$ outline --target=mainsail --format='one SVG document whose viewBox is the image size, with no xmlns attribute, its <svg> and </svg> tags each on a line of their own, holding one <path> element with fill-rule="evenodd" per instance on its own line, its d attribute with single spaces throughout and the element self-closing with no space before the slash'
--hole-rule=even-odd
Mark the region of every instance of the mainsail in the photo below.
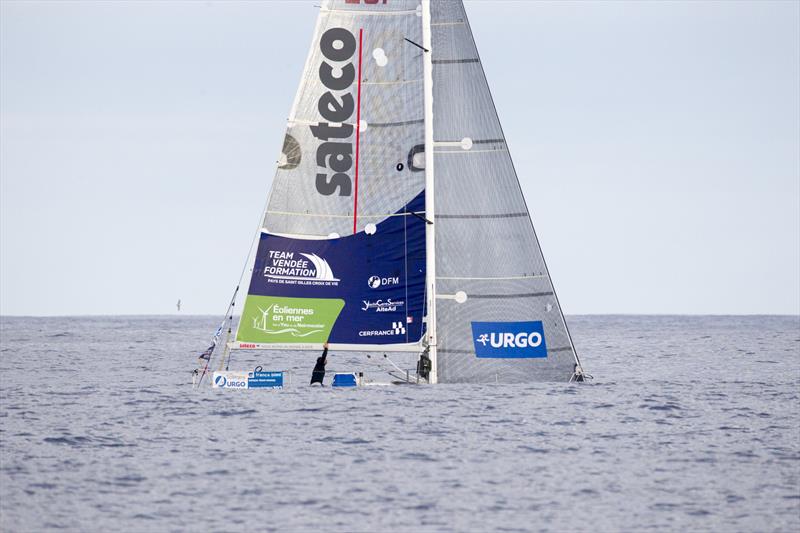
<svg viewBox="0 0 800 533">
<path fill-rule="evenodd" d="M 315 349 L 328 339 L 332 349 L 424 351 L 432 360 L 431 382 L 516 382 L 570 379 L 579 365 L 510 157 L 461 0 L 329 0 L 322 3 L 299 90 L 295 98 L 259 238 L 243 312 L 232 349 Z"/>
<path fill-rule="evenodd" d="M 541 251 L 509 152 L 462 2 L 458 1 L 431 1 L 435 175 L 436 285 L 438 295 L 466 293 L 467 299 L 463 304 L 451 299 L 437 299 L 438 363 L 439 380 L 443 382 L 521 382 L 535 380 L 567 380 L 573 375 L 577 357 Z M 527 338 L 535 332 L 541 336 L 540 346 L 517 346 L 535 344 L 539 337 Z"/>
<path fill-rule="evenodd" d="M 333 348 L 419 350 L 425 327 L 425 172 L 419 155 L 424 149 L 423 90 L 423 51 L 404 39 L 421 42 L 422 28 L 418 0 L 395 0 L 381 4 L 341 0 L 322 4 L 298 93 L 290 115 L 281 158 L 273 183 L 242 317 L 236 337 L 238 348 L 310 349 L 329 339 Z"/>
</svg>

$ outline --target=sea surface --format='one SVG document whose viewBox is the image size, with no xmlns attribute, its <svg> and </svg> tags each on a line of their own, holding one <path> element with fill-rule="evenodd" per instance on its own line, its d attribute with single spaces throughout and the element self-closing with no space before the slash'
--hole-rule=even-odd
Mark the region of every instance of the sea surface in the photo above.
<svg viewBox="0 0 800 533">
<path fill-rule="evenodd" d="M 553 383 L 371 387 L 355 389 L 308 388 L 307 384 L 316 353 L 297 354 L 293 384 L 281 391 L 192 389 L 190 372 L 219 320 L 213 317 L 129 317 L 1 318 L 0 373 L 0 531 L 7 532 L 58 529 L 69 531 L 626 531 L 652 529 L 670 531 L 800 531 L 800 317 L 578 316 L 569 319 L 579 354 L 594 380 L 584 384 Z M 271 367 L 269 360 L 234 359 L 231 368 Z M 336 369 L 355 369 L 361 361 L 332 353 Z"/>
</svg>

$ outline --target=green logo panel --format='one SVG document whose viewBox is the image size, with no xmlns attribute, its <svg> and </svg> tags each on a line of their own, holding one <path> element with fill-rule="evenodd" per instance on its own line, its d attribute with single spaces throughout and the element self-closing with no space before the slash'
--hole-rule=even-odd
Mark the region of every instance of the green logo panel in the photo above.
<svg viewBox="0 0 800 533">
<path fill-rule="evenodd" d="M 340 299 L 297 298 L 247 295 L 237 336 L 237 341 L 241 342 L 286 344 L 291 343 L 321 343 L 326 341 L 335 322 L 344 306 L 344 301 Z"/>
</svg>

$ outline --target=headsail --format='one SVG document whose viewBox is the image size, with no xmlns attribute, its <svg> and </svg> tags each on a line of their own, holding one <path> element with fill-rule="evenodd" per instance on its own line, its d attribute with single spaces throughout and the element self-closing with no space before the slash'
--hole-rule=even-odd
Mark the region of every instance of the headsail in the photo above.
<svg viewBox="0 0 800 533">
<path fill-rule="evenodd" d="M 422 28 L 418 0 L 396 0 L 380 3 L 339 0 L 323 2 L 301 84 L 290 116 L 282 153 L 271 191 L 243 313 L 236 337 L 238 348 L 311 348 L 329 339 L 332 345 L 354 349 L 409 345 L 417 350 L 424 333 L 425 265 L 424 159 L 419 157 L 424 138 L 422 68 L 422 50 L 405 40 L 421 42 Z"/>
<path fill-rule="evenodd" d="M 572 374 L 577 358 L 539 245 L 498 118 L 463 5 L 460 0 L 437 0 L 431 3 L 434 126 L 436 260 L 438 358 L 439 381 L 444 382 L 520 382 L 536 380 L 568 380 Z M 459 292 L 466 293 L 467 300 L 459 304 L 453 296 Z"/>
</svg>

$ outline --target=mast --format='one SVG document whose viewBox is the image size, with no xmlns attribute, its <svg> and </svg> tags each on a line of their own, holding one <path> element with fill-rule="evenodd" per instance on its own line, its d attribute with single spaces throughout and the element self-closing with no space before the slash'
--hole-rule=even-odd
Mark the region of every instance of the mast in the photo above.
<svg viewBox="0 0 800 533">
<path fill-rule="evenodd" d="M 423 54 L 424 91 L 425 149 L 425 217 L 429 222 L 426 226 L 427 326 L 427 330 L 431 368 L 429 383 L 433 384 L 438 383 L 436 317 L 436 262 L 435 253 L 434 160 L 433 115 L 433 98 L 432 51 L 430 0 L 422 0 L 423 46 L 425 50 Z"/>
</svg>

